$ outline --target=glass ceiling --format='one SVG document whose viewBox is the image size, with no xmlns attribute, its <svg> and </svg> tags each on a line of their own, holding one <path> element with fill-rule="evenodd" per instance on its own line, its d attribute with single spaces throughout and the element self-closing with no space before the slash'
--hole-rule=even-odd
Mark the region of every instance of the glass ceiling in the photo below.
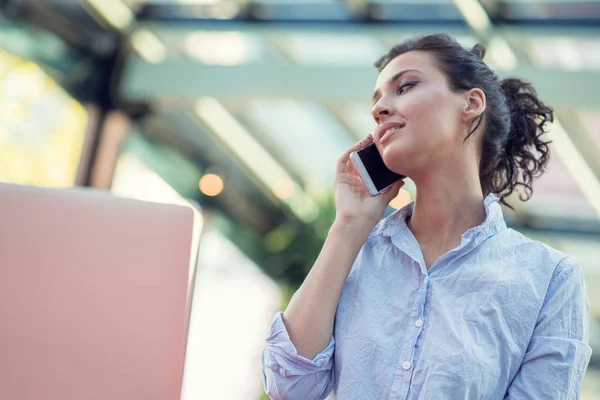
<svg viewBox="0 0 600 400">
<path fill-rule="evenodd" d="M 524 46 L 532 61 L 535 65 L 544 68 L 555 68 L 573 71 L 589 70 L 596 71 L 600 70 L 600 38 L 596 37 L 582 38 L 556 37 L 542 37 L 544 38 L 525 39 Z"/>
<path fill-rule="evenodd" d="M 580 121 L 589 135 L 593 138 L 598 147 L 598 151 L 600 152 L 600 111 L 582 111 L 579 115 Z"/>
<path fill-rule="evenodd" d="M 276 154 L 284 155 L 287 160 L 303 178 L 312 193 L 320 197 L 330 192 L 333 184 L 333 177 L 335 170 L 335 162 L 341 153 L 353 144 L 353 140 L 333 116 L 319 104 L 312 102 L 300 102 L 289 99 L 285 100 L 253 100 L 244 111 L 244 116 L 256 129 L 260 133 L 264 135 L 268 144 L 274 148 Z"/>
</svg>

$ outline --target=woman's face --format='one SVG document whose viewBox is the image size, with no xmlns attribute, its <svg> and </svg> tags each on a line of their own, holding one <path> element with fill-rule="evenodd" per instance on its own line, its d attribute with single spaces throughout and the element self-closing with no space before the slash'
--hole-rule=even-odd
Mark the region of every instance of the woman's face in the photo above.
<svg viewBox="0 0 600 400">
<path fill-rule="evenodd" d="M 462 142 L 466 134 L 466 128 L 461 110 L 465 108 L 465 97 L 461 94 L 450 91 L 446 78 L 436 65 L 433 58 L 425 52 L 413 51 L 395 57 L 381 72 L 377 80 L 373 100 L 372 116 L 378 124 L 373 137 L 386 165 L 393 171 L 413 178 L 418 175 L 449 165 L 456 161 L 465 147 Z"/>
</svg>

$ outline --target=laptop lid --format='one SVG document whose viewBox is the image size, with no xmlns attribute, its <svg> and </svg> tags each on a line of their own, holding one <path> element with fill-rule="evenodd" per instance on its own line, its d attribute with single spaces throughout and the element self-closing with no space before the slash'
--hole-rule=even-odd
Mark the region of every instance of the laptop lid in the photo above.
<svg viewBox="0 0 600 400">
<path fill-rule="evenodd" d="M 193 211 L 186 207 L 152 203 L 114 197 L 106 193 L 87 189 L 64 190 L 0 184 L 0 399 L 33 400 L 180 399 L 185 353 L 188 316 L 186 306 L 193 220 Z"/>
</svg>

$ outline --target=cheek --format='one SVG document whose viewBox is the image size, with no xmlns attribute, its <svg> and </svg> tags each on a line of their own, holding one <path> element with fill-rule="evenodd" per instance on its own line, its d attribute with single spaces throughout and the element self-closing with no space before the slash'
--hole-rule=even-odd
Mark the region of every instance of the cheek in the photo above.
<svg viewBox="0 0 600 400">
<path fill-rule="evenodd" d="M 385 163 L 390 169 L 398 173 L 408 172 L 414 168 L 418 169 L 430 163 L 433 158 L 447 158 L 443 155 L 454 153 L 460 144 L 457 140 L 457 134 L 460 130 L 457 124 L 456 112 L 450 107 L 443 107 L 443 100 L 429 99 L 425 102 L 412 102 L 410 106 L 405 105 L 404 116 L 407 120 L 407 126 L 401 131 L 396 139 L 392 141 L 383 149 L 382 156 Z"/>
<path fill-rule="evenodd" d="M 439 146 L 448 145 L 455 142 L 456 135 L 459 130 L 457 111 L 448 98 L 443 94 L 435 93 L 428 96 L 422 96 L 407 109 L 407 120 L 411 136 L 417 139 L 424 147 L 428 144 Z"/>
</svg>

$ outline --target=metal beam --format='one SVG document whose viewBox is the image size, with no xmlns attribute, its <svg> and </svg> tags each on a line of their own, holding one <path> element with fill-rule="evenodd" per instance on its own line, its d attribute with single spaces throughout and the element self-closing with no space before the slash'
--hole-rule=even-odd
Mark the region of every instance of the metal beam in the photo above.
<svg viewBox="0 0 600 400">
<path fill-rule="evenodd" d="M 337 101 L 344 100 L 368 102 L 378 72 L 369 64 L 376 60 L 366 60 L 365 65 L 304 65 L 300 66 L 282 62 L 285 57 L 256 65 L 242 65 L 229 67 L 204 65 L 182 57 L 176 47 L 183 45 L 190 34 L 200 31 L 207 32 L 237 32 L 250 35 L 277 52 L 272 45 L 286 35 L 318 33 L 340 35 L 353 35 L 360 34 L 372 37 L 387 46 L 406 37 L 438 31 L 445 32 L 462 39 L 477 36 L 476 32 L 468 28 L 432 22 L 415 25 L 365 24 L 358 23 L 338 24 L 256 24 L 234 21 L 224 21 L 218 24 L 182 24 L 163 22 L 143 22 L 137 25 L 137 29 L 151 32 L 164 43 L 167 56 L 162 63 L 154 64 L 147 62 L 136 53 L 132 54 L 125 72 L 126 76 L 121 92 L 124 98 L 158 100 L 166 97 L 192 99 L 205 95 L 221 98 L 231 97 L 235 98 L 266 95 L 325 101 Z M 600 73 L 593 71 L 579 71 L 545 70 L 520 63 L 520 68 L 510 72 L 498 72 L 502 76 L 519 76 L 532 81 L 546 102 L 556 107 L 591 107 L 600 105 Z M 511 27 L 506 29 L 494 27 L 494 33 L 514 39 L 552 36 L 594 38 L 600 33 L 600 29 L 544 28 Z"/>
<path fill-rule="evenodd" d="M 316 66 L 281 64 L 225 66 L 209 66 L 190 61 L 168 60 L 161 64 L 151 64 L 134 55 L 128 62 L 125 68 L 120 94 L 126 100 L 137 100 L 160 101 L 164 99 L 176 97 L 180 99 L 192 100 L 202 96 L 214 96 L 221 99 L 231 98 L 236 99 L 261 96 L 273 96 L 322 101 L 366 101 L 370 99 L 377 73 L 375 68 L 368 66 Z M 574 108 L 581 107 L 600 107 L 600 73 L 585 71 L 574 72 L 554 70 L 544 70 L 527 66 L 522 66 L 511 72 L 498 72 L 501 77 L 514 76 L 521 77 L 531 81 L 537 89 L 540 96 L 546 103 L 556 107 Z"/>
</svg>

